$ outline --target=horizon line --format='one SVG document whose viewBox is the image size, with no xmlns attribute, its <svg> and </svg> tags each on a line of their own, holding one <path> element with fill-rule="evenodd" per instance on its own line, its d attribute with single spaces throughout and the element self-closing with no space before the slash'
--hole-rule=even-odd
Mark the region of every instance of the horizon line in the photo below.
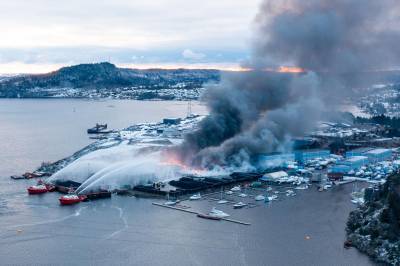
<svg viewBox="0 0 400 266">
<path fill-rule="evenodd" d="M 230 63 L 196 63 L 192 64 L 182 63 L 147 63 L 143 64 L 123 63 L 115 63 L 107 61 L 100 62 L 95 62 L 65 63 L 61 64 L 55 63 L 44 63 L 34 64 L 19 62 L 13 62 L 4 64 L 0 64 L 0 75 L 23 75 L 46 74 L 57 71 L 64 67 L 69 67 L 84 64 L 109 63 L 114 65 L 119 68 L 124 68 L 145 70 L 156 69 L 165 69 L 169 70 L 180 69 L 200 69 L 238 72 L 247 70 L 246 68 L 242 67 L 238 64 Z"/>
</svg>

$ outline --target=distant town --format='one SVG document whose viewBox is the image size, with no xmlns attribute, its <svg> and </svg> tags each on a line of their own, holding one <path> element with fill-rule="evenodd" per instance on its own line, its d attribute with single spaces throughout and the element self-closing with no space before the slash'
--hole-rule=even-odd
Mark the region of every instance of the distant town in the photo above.
<svg viewBox="0 0 400 266">
<path fill-rule="evenodd" d="M 204 89 L 204 85 L 208 83 L 218 83 L 220 79 L 220 71 L 216 70 L 198 69 L 176 69 L 172 70 L 164 69 L 150 69 L 146 70 L 118 68 L 114 65 L 109 63 L 100 63 L 96 64 L 84 64 L 68 67 L 64 67 L 57 71 L 46 74 L 34 75 L 29 75 L 5 76 L 0 79 L 0 98 L 95 98 L 128 99 L 147 100 L 151 99 L 170 100 L 189 100 L 198 99 Z"/>
</svg>

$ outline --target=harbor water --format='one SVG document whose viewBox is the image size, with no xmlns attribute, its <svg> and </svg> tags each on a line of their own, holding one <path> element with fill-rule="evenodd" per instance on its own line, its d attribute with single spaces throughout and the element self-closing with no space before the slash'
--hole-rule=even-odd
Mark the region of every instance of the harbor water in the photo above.
<svg viewBox="0 0 400 266">
<path fill-rule="evenodd" d="M 234 210 L 230 204 L 217 207 L 225 212 L 231 214 L 231 218 L 251 223 L 251 225 L 243 225 L 226 222 L 200 219 L 195 215 L 152 205 L 153 201 L 163 203 L 159 200 L 114 195 L 109 199 L 85 202 L 72 206 L 60 206 L 58 202 L 59 193 L 30 196 L 26 193 L 26 187 L 35 183 L 34 180 L 11 180 L 8 176 L 33 170 L 44 161 L 55 161 L 71 154 L 91 142 L 85 131 L 96 123 L 108 123 L 109 128 L 122 128 L 136 123 L 161 121 L 164 117 L 184 117 L 187 113 L 187 103 L 172 101 L 127 101 L 111 100 L 99 101 L 48 99 L 22 100 L 0 99 L 0 251 L 1 265 L 199 265 L 374 265 L 370 259 L 354 249 L 344 249 L 345 225 L 349 213 L 354 207 L 350 201 L 351 185 L 340 186 L 326 192 L 318 192 L 315 187 L 298 192 L 296 196 L 268 204 L 260 203 L 258 207 Z M 215 206 L 215 202 L 207 200 L 183 202 L 193 210 L 205 213 Z M 192 112 L 206 114 L 206 108 L 198 103 L 192 103 Z"/>
</svg>

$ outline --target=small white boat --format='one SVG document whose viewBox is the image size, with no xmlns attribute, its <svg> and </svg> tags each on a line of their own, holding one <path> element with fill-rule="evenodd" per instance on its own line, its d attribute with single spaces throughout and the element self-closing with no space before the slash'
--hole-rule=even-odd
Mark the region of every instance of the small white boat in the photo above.
<svg viewBox="0 0 400 266">
<path fill-rule="evenodd" d="M 262 201 L 266 199 L 266 197 L 262 195 L 257 195 L 255 198 L 256 201 Z"/>
<path fill-rule="evenodd" d="M 304 190 L 308 189 L 308 185 L 306 184 L 301 185 L 294 188 L 297 190 Z"/>
<path fill-rule="evenodd" d="M 247 204 L 242 202 L 239 202 L 233 205 L 233 206 L 235 209 L 242 208 L 245 206 L 247 206 Z"/>
<path fill-rule="evenodd" d="M 271 196 L 266 198 L 268 198 L 268 202 L 269 201 L 277 200 L 278 196 L 274 195 Z"/>
<path fill-rule="evenodd" d="M 171 206 L 175 205 L 180 202 L 177 200 L 173 201 L 166 201 L 164 204 L 164 205 Z"/>
<path fill-rule="evenodd" d="M 208 215 L 211 216 L 219 218 L 225 218 L 230 216 L 230 215 L 222 211 L 217 209 L 214 206 L 211 211 L 210 211 Z"/>
<path fill-rule="evenodd" d="M 175 205 L 181 201 L 177 199 L 175 200 L 170 200 L 169 193 L 167 195 L 167 200 L 164 204 L 164 205 L 171 206 Z"/>
<path fill-rule="evenodd" d="M 242 193 L 238 195 L 238 196 L 243 198 L 248 196 L 246 195 L 248 194 Z"/>
<path fill-rule="evenodd" d="M 220 200 L 216 203 L 220 204 L 224 204 L 228 203 L 228 201 L 223 199 Z"/>
<path fill-rule="evenodd" d="M 190 200 L 197 200 L 201 199 L 201 197 L 200 193 L 196 193 L 198 194 L 195 194 L 189 197 Z"/>
<path fill-rule="evenodd" d="M 231 191 L 236 191 L 236 192 L 241 190 L 241 187 L 239 186 L 233 186 L 235 187 L 231 188 Z"/>
<path fill-rule="evenodd" d="M 364 199 L 362 198 L 355 198 L 351 200 L 351 202 L 357 205 L 361 205 L 365 203 Z"/>
<path fill-rule="evenodd" d="M 232 195 L 234 193 L 232 191 L 231 191 L 224 192 L 228 195 Z"/>
<path fill-rule="evenodd" d="M 294 196 L 297 194 L 292 190 L 287 190 L 286 192 L 286 196 Z"/>
</svg>

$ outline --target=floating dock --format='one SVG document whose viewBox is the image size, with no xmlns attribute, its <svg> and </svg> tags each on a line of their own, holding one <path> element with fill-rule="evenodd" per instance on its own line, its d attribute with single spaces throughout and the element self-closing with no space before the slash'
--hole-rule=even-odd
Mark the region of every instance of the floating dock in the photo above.
<svg viewBox="0 0 400 266">
<path fill-rule="evenodd" d="M 202 213 L 195 211 L 182 208 L 171 206 L 166 205 L 159 203 L 153 202 L 152 204 L 156 206 L 167 208 L 180 211 L 197 215 L 202 215 Z M 226 218 L 222 218 L 219 220 L 222 220 L 238 224 L 245 225 L 252 225 L 249 223 L 237 220 Z"/>
</svg>

